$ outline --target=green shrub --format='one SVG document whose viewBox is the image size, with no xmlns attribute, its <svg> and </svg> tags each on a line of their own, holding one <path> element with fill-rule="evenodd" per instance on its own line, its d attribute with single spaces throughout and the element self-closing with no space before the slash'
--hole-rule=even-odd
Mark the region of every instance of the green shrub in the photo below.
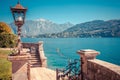
<svg viewBox="0 0 120 80">
<path fill-rule="evenodd" d="M 17 40 L 17 36 L 13 34 L 0 34 L 0 46 L 1 48 L 10 47 L 8 48 L 12 47 L 15 47 L 16 45 Z"/>
<path fill-rule="evenodd" d="M 2 22 L 0 22 L 0 47 L 4 48 L 7 47 L 15 47 L 16 45 L 17 36 L 14 34 L 13 34 L 11 29 L 6 23 Z"/>
</svg>

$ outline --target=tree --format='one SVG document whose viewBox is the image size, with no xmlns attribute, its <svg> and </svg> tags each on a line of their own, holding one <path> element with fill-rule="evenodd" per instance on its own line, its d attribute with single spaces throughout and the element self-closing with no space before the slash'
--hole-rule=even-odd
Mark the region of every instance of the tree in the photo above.
<svg viewBox="0 0 120 80">
<path fill-rule="evenodd" d="M 13 47 L 17 44 L 16 43 L 17 38 L 15 34 L 14 35 L 10 27 L 8 27 L 10 26 L 3 22 L 0 22 L 0 47 L 4 48 L 7 47 Z"/>
<path fill-rule="evenodd" d="M 11 34 L 12 32 L 11 28 L 5 23 L 4 22 L 0 22 L 0 34 L 8 33 Z"/>
</svg>

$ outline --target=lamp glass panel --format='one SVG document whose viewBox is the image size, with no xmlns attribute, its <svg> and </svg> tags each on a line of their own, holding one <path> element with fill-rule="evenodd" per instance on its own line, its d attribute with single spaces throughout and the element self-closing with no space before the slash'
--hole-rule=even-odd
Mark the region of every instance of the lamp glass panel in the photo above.
<svg viewBox="0 0 120 80">
<path fill-rule="evenodd" d="M 22 12 L 14 12 L 15 21 L 24 21 L 24 13 Z"/>
</svg>

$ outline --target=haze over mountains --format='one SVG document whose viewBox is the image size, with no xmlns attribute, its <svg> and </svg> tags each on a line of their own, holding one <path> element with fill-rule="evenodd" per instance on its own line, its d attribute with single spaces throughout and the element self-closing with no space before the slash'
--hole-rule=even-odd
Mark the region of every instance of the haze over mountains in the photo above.
<svg viewBox="0 0 120 80">
<path fill-rule="evenodd" d="M 100 20 L 96 20 L 87 22 L 74 25 L 70 23 L 60 24 L 54 23 L 48 20 L 40 19 L 41 20 L 33 21 L 27 21 L 25 25 L 24 24 L 22 31 L 23 29 L 23 34 L 27 35 L 27 37 L 35 37 L 50 38 L 69 38 L 73 37 L 71 38 L 82 37 L 120 37 L 120 20 L 110 20 L 106 21 Z M 13 24 L 11 25 L 14 31 L 15 31 L 13 27 Z"/>
<path fill-rule="evenodd" d="M 54 33 L 58 33 L 63 31 L 73 26 L 73 24 L 69 22 L 64 23 L 62 24 L 58 24 L 53 22 L 49 20 L 43 19 L 38 19 L 36 20 L 32 20 L 26 21 L 24 25 L 22 27 L 22 36 L 36 36 L 40 34 L 45 34 Z M 14 32 L 15 33 L 17 33 L 17 30 L 15 25 L 13 24 L 15 23 L 11 23 L 10 25 Z"/>
</svg>

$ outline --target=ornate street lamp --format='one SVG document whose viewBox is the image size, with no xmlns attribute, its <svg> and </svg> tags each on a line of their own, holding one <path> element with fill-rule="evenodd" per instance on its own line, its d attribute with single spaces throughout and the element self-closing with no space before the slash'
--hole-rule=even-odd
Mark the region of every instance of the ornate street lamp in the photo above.
<svg viewBox="0 0 120 80">
<path fill-rule="evenodd" d="M 22 6 L 19 1 L 18 1 L 17 5 L 14 7 L 10 7 L 14 20 L 14 22 L 17 27 L 18 39 L 17 46 L 18 54 L 21 54 L 21 52 L 20 52 L 22 48 L 21 39 L 20 35 L 21 37 L 21 28 L 24 23 L 25 19 L 25 17 L 27 9 Z"/>
</svg>

